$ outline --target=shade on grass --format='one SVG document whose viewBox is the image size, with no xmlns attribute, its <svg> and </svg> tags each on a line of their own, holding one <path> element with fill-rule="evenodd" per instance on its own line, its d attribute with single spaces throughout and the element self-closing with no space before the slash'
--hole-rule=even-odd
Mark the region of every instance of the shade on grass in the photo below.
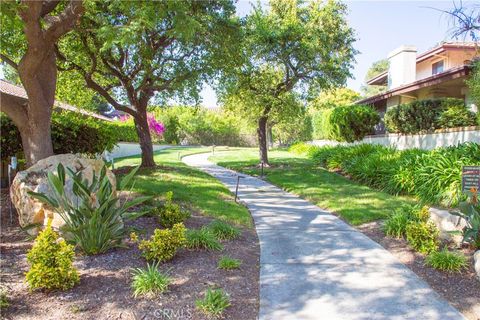
<svg viewBox="0 0 480 320">
<path fill-rule="evenodd" d="M 162 196 L 168 191 L 173 191 L 174 195 L 174 201 L 179 201 L 195 210 L 197 210 L 206 215 L 247 226 L 252 226 L 251 216 L 246 208 L 234 202 L 234 197 L 227 188 L 214 178 L 209 175 L 198 170 L 187 166 L 180 160 L 180 157 L 190 154 L 210 151 L 210 148 L 184 148 L 178 147 L 155 152 L 155 161 L 159 167 L 150 169 L 142 169 L 137 173 L 133 190 L 148 195 Z M 120 159 L 116 161 L 116 167 L 138 165 L 141 161 L 140 156 L 133 156 Z"/>
<path fill-rule="evenodd" d="M 315 164 L 311 159 L 285 151 L 279 150 L 269 152 L 271 168 L 265 169 L 266 179 L 273 184 L 302 197 L 321 207 L 335 212 L 348 222 L 355 225 L 385 218 L 396 209 L 404 205 L 413 203 L 412 199 L 405 197 L 393 196 L 358 184 L 338 174 L 330 172 Z M 242 149 L 212 156 L 211 160 L 223 166 L 252 175 L 260 175 L 260 170 L 256 165 L 258 161 L 258 151 L 254 149 Z"/>
</svg>

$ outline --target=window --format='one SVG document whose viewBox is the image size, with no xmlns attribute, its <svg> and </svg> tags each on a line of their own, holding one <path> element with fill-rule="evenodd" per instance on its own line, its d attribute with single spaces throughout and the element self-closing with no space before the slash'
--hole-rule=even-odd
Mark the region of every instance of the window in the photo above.
<svg viewBox="0 0 480 320">
<path fill-rule="evenodd" d="M 435 75 L 440 73 L 444 71 L 444 60 L 443 60 L 436 62 L 432 64 L 432 75 Z"/>
</svg>

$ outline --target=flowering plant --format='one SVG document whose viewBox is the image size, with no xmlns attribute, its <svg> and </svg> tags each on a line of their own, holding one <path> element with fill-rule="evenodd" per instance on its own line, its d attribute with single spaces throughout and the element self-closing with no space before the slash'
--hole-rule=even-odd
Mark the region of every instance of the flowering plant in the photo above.
<svg viewBox="0 0 480 320">
<path fill-rule="evenodd" d="M 163 123 L 159 122 L 156 120 L 154 115 L 148 112 L 147 116 L 147 120 L 150 131 L 152 133 L 158 136 L 162 136 L 165 131 L 165 127 Z M 124 122 L 126 122 L 130 120 L 130 115 L 126 114 L 120 116 L 119 121 Z"/>
</svg>

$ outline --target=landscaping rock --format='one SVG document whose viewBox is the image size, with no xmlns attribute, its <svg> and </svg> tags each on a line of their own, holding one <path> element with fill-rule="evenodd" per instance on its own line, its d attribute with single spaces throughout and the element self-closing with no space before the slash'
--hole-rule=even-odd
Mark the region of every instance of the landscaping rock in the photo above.
<svg viewBox="0 0 480 320">
<path fill-rule="evenodd" d="M 462 231 L 466 224 L 466 222 L 463 218 L 450 214 L 449 211 L 435 208 L 429 208 L 430 215 L 430 219 L 436 226 L 440 232 L 440 238 L 443 240 L 451 241 L 457 244 L 457 245 L 461 245 L 462 241 L 462 234 L 452 234 L 451 231 Z"/>
<path fill-rule="evenodd" d="M 477 277 L 480 281 L 480 250 L 479 250 L 475 252 L 474 257 L 474 267 L 477 274 Z"/>
<path fill-rule="evenodd" d="M 81 171 L 84 178 L 91 182 L 93 177 L 93 171 L 98 176 L 104 164 L 103 160 L 95 159 L 90 159 L 71 154 L 61 154 L 52 156 L 45 159 L 41 160 L 26 170 L 18 172 L 15 177 L 11 186 L 10 192 L 10 196 L 18 214 L 19 224 L 23 227 L 33 224 L 37 224 L 46 225 L 48 218 L 52 218 L 52 226 L 57 229 L 65 223 L 59 215 L 54 213 L 51 207 L 30 196 L 27 192 L 32 191 L 42 193 L 49 195 L 51 194 L 47 179 L 47 172 L 56 172 L 58 164 L 62 163 L 65 168 L 69 168 L 76 172 Z M 72 200 L 75 196 L 72 191 L 72 182 L 67 174 L 66 181 L 66 193 Z M 107 175 L 115 190 L 116 182 L 115 176 L 111 171 L 107 169 Z M 36 234 L 41 228 L 28 229 L 29 234 Z"/>
</svg>

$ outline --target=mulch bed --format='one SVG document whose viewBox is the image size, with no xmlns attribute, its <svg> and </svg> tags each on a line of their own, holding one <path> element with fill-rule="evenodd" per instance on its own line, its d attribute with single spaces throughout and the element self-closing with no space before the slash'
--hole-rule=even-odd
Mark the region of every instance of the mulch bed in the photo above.
<svg viewBox="0 0 480 320">
<path fill-rule="evenodd" d="M 388 250 L 402 263 L 408 267 L 432 287 L 437 292 L 442 296 L 461 312 L 470 320 L 480 320 L 480 282 L 477 278 L 473 265 L 473 258 L 474 250 L 466 248 L 460 249 L 469 259 L 469 268 L 459 273 L 450 273 L 438 270 L 425 265 L 425 256 L 411 249 L 405 239 L 398 239 L 386 237 L 381 229 L 382 225 L 378 222 L 372 222 L 355 227 L 360 231 L 381 245 Z"/>
<path fill-rule="evenodd" d="M 134 243 L 127 241 L 128 248 L 119 248 L 100 255 L 92 256 L 76 256 L 75 266 L 79 269 L 81 280 L 77 286 L 66 292 L 30 292 L 24 281 L 24 275 L 28 268 L 26 253 L 33 243 L 20 229 L 16 218 L 10 225 L 8 206 L 9 197 L 7 191 L 2 189 L 1 200 L 1 219 L 2 225 L 0 250 L 1 256 L 0 265 L 1 269 L 0 276 L 1 284 L 7 291 L 10 305 L 1 315 L 6 319 L 150 319 L 208 319 L 204 315 L 195 309 L 195 300 L 202 297 L 208 287 L 221 287 L 230 295 L 231 305 L 224 313 L 224 319 L 256 319 L 258 314 L 259 276 L 259 248 L 257 235 L 253 229 L 242 229 L 242 235 L 236 240 L 224 242 L 224 250 L 219 252 L 180 250 L 173 260 L 161 265 L 162 271 L 168 271 L 174 280 L 169 292 L 152 298 L 133 298 L 131 287 L 131 268 L 146 267 L 146 261 L 140 256 L 140 252 Z M 217 269 L 217 261 L 224 254 L 244 261 L 239 270 L 226 271 Z M 148 236 L 152 234 L 154 229 L 160 227 L 155 217 L 142 217 L 134 221 L 131 225 L 144 230 Z M 197 228 L 209 222 L 213 219 L 195 213 L 186 223 L 187 228 Z"/>
</svg>

